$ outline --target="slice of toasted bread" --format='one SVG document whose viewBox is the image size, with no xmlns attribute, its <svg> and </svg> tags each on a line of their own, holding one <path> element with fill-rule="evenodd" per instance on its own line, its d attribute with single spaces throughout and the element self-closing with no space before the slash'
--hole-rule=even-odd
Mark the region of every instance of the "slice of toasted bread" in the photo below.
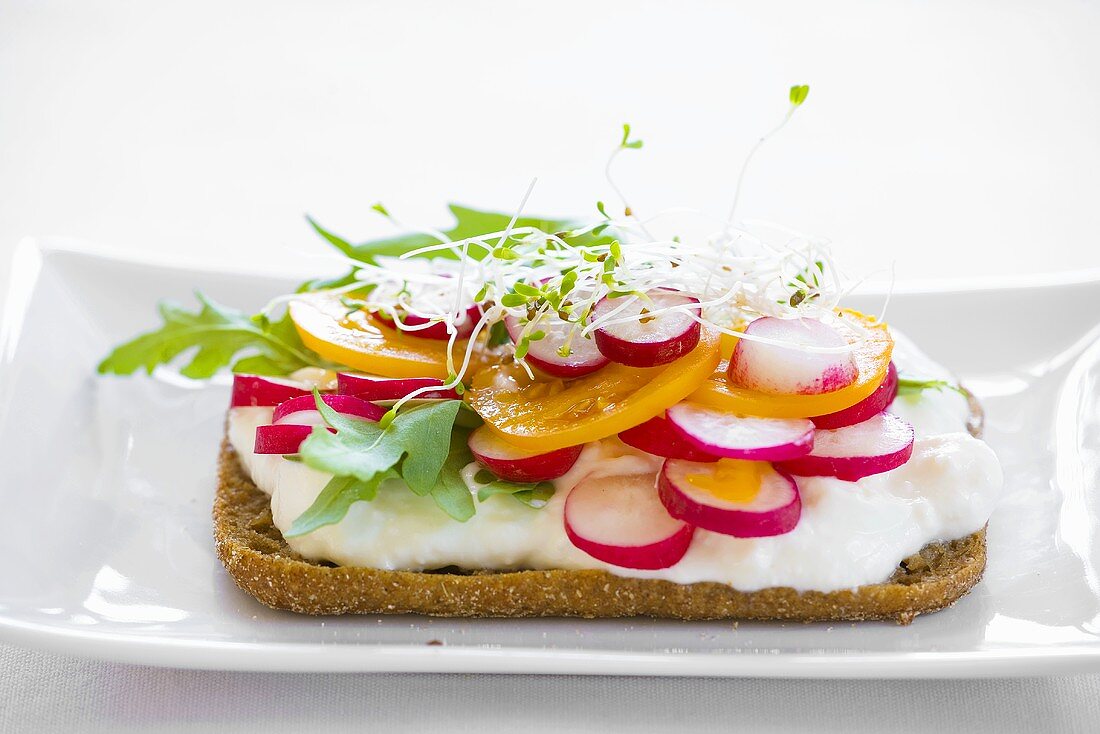
<svg viewBox="0 0 1100 734">
<path fill-rule="evenodd" d="M 890 578 L 882 583 L 826 593 L 778 587 L 747 593 L 719 583 L 676 584 L 670 581 L 628 578 L 597 570 L 558 570 L 497 572 L 450 569 L 428 572 L 391 571 L 357 567 L 341 567 L 305 560 L 290 549 L 272 521 L 269 498 L 253 484 L 226 439 L 220 452 L 217 491 L 213 513 L 217 554 L 240 587 L 270 607 L 309 614 L 367 614 L 412 613 L 452 617 L 517 617 L 548 616 L 603 617 L 646 616 L 689 620 L 734 619 L 824 621 L 892 619 L 906 625 L 918 614 L 939 610 L 954 603 L 981 579 L 986 560 L 985 529 L 951 542 L 930 544 L 901 562 Z M 980 430 L 980 410 L 973 400 L 972 433 Z"/>
</svg>

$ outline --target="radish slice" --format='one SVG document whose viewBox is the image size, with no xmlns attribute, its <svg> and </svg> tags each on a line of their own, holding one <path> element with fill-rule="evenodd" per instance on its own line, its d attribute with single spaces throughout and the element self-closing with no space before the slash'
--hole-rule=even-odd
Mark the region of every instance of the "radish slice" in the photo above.
<svg viewBox="0 0 1100 734">
<path fill-rule="evenodd" d="M 683 311 L 670 311 L 654 317 L 601 326 L 594 330 L 595 342 L 601 353 L 615 362 L 636 367 L 651 367 L 669 363 L 689 352 L 698 344 L 701 332 L 701 324 Z M 667 289 L 655 289 L 647 293 L 649 301 L 639 298 L 625 306 L 629 298 L 603 298 L 594 307 L 591 317 L 595 320 L 615 312 L 611 319 L 640 316 L 645 313 L 677 306 L 686 306 L 699 303 L 698 299 Z"/>
<path fill-rule="evenodd" d="M 874 392 L 866 398 L 848 408 L 829 414 L 810 418 L 818 429 L 835 429 L 863 422 L 886 409 L 896 397 L 898 389 L 898 375 L 895 365 L 891 362 L 884 380 Z"/>
<path fill-rule="evenodd" d="M 698 527 L 718 533 L 742 538 L 765 537 L 783 534 L 795 529 L 801 513 L 801 499 L 796 483 L 790 476 L 763 462 L 721 461 L 717 465 L 668 459 L 662 468 L 658 481 L 659 496 L 669 514 Z"/>
<path fill-rule="evenodd" d="M 254 454 L 274 454 L 289 455 L 298 453 L 301 445 L 311 434 L 314 427 L 310 425 L 279 424 L 257 426 L 255 437 Z"/>
<path fill-rule="evenodd" d="M 863 477 L 888 471 L 906 463 L 912 455 L 915 435 L 913 427 L 900 417 L 882 412 L 861 423 L 832 430 L 820 430 L 816 432 L 814 449 L 809 455 L 779 464 L 781 469 L 800 476 L 833 476 L 846 481 L 855 481 Z"/>
<path fill-rule="evenodd" d="M 233 384 L 231 398 L 231 407 L 254 406 L 274 406 L 292 398 L 304 395 L 310 395 L 309 390 L 303 388 L 302 383 L 276 378 L 255 375 L 235 374 L 233 378 Z"/>
<path fill-rule="evenodd" d="M 706 406 L 684 402 L 673 406 L 667 411 L 670 427 L 694 447 L 713 456 L 755 461 L 777 461 L 795 458 L 809 454 L 814 445 L 814 424 L 808 419 L 785 419 L 739 416 Z"/>
<path fill-rule="evenodd" d="M 411 314 L 404 314 L 401 318 L 402 322 L 409 326 L 421 326 L 427 324 L 432 324 L 426 328 L 409 331 L 400 330 L 403 334 L 414 337 L 439 340 L 448 340 L 450 336 L 445 323 L 428 318 Z M 474 304 L 466 308 L 463 320 L 455 325 L 458 339 L 467 339 L 471 334 L 482 315 L 478 305 Z M 374 318 L 382 325 L 393 330 L 399 330 L 392 318 L 384 312 L 378 311 L 373 313 Z"/>
<path fill-rule="evenodd" d="M 351 395 L 370 401 L 398 400 L 419 389 L 430 387 L 441 387 L 445 384 L 443 380 L 432 378 L 417 378 L 393 379 L 342 373 L 338 373 L 338 394 Z M 459 393 L 452 389 L 441 389 L 423 393 L 419 397 L 425 399 L 460 399 Z"/>
<path fill-rule="evenodd" d="M 659 456 L 701 462 L 716 462 L 719 458 L 700 450 L 683 438 L 673 429 L 665 418 L 658 416 L 638 426 L 619 433 L 618 437 L 624 443 L 642 451 Z"/>
<path fill-rule="evenodd" d="M 483 425 L 472 432 L 468 439 L 468 447 L 478 462 L 498 477 L 510 481 L 527 483 L 544 481 L 557 478 L 568 472 L 576 462 L 582 452 L 583 446 L 573 446 L 545 453 L 534 453 L 512 446 Z"/>
<path fill-rule="evenodd" d="M 570 354 L 564 358 L 559 352 L 574 325 L 556 319 L 548 322 L 541 322 L 530 331 L 543 331 L 546 336 L 538 341 L 530 341 L 526 361 L 549 375 L 566 378 L 575 378 L 591 373 L 605 366 L 610 361 L 599 350 L 594 339 L 581 337 L 578 329 L 570 342 Z M 508 316 L 505 320 L 505 326 L 514 343 L 519 343 L 523 326 L 516 317 Z"/>
<path fill-rule="evenodd" d="M 565 502 L 564 519 L 566 534 L 575 546 L 594 558 L 616 566 L 638 569 L 662 569 L 676 564 L 687 552 L 694 532 L 693 526 L 670 516 L 659 500 L 652 475 L 640 475 L 586 478 L 573 488 Z"/>
<path fill-rule="evenodd" d="M 328 426 L 320 412 L 314 409 L 309 409 L 294 412 L 283 415 L 278 420 L 273 422 L 274 425 L 295 425 L 311 427 L 316 426 Z"/>
<path fill-rule="evenodd" d="M 807 351 L 797 347 L 842 347 L 848 343 L 843 336 L 831 327 L 819 321 L 807 318 L 785 319 L 761 317 L 749 324 L 744 333 L 795 345 L 790 347 L 739 339 L 730 361 L 728 379 L 735 384 L 765 393 L 778 394 L 817 394 L 835 391 L 853 383 L 858 376 L 858 370 L 851 351 L 832 353 Z"/>
<path fill-rule="evenodd" d="M 325 394 L 321 396 L 324 403 L 336 411 L 343 414 L 367 419 L 373 421 L 379 421 L 386 412 L 385 409 L 370 402 L 354 396 L 346 395 Z M 273 423 L 291 423 L 287 420 L 292 414 L 315 413 L 320 417 L 313 395 L 311 394 L 290 399 L 276 406 L 273 415 Z M 304 419 L 296 414 L 293 422 L 302 423 Z"/>
</svg>

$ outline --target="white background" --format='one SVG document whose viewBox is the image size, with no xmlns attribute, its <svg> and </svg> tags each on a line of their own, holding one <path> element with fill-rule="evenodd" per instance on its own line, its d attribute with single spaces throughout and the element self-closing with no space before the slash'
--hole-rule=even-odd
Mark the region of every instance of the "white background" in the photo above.
<svg viewBox="0 0 1100 734">
<path fill-rule="evenodd" d="M 15 243 L 25 235 L 73 235 L 127 252 L 259 268 L 294 266 L 306 276 L 325 265 L 309 256 L 323 251 L 302 221 L 306 212 L 354 240 L 392 231 L 368 206 L 379 199 L 406 220 L 445 226 L 447 200 L 503 209 L 514 207 L 532 177 L 540 178 L 529 209 L 544 214 L 585 214 L 610 195 L 601 171 L 623 121 L 631 121 L 646 147 L 623 157 L 617 175 L 642 215 L 681 205 L 724 216 L 741 160 L 756 138 L 782 118 L 790 84 L 810 83 L 810 98 L 786 129 L 762 151 L 748 175 L 740 212 L 830 237 L 849 272 L 882 278 L 894 262 L 902 280 L 1019 275 L 1100 268 L 1100 9 L 1096 2 L 649 2 L 299 2 L 0 2 L 0 276 Z M 269 731 L 333 726 L 486 731 L 482 718 L 501 713 L 522 727 L 601 731 L 689 728 L 694 721 L 766 730 L 787 724 L 817 730 L 1087 730 L 1100 714 L 1100 679 L 956 683 L 830 683 L 397 676 L 279 676 L 156 671 L 75 661 L 0 647 L 0 731 L 86 728 L 124 730 L 169 723 L 184 729 L 257 723 Z"/>
<path fill-rule="evenodd" d="M 454 199 L 487 207 L 514 208 L 531 177 L 540 177 L 530 208 L 541 213 L 593 214 L 596 199 L 611 200 L 601 172 L 623 121 L 631 122 L 647 147 L 622 158 L 619 177 L 642 215 L 681 205 L 724 216 L 741 161 L 751 144 L 782 117 L 790 84 L 810 83 L 810 98 L 791 124 L 759 154 L 747 180 L 740 212 L 829 237 L 851 272 L 871 275 L 895 261 L 903 279 L 1058 270 L 1100 266 L 1100 54 L 1094 48 L 1100 12 L 1095 2 L 1052 0 L 1048 2 L 654 2 L 438 3 L 305 2 L 51 3 L 2 0 L 0 18 L 0 248 L 27 234 L 75 235 L 114 247 L 247 264 L 292 250 L 321 251 L 301 218 L 306 211 L 353 240 L 391 230 L 368 206 L 379 199 L 408 221 L 446 225 L 445 201 Z"/>
</svg>

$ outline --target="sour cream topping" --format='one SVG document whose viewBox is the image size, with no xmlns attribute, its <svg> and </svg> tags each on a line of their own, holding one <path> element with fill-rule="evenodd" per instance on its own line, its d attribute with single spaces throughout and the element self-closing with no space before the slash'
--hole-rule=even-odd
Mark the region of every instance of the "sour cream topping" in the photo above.
<svg viewBox="0 0 1100 734">
<path fill-rule="evenodd" d="M 544 508 L 533 509 L 504 494 L 479 502 L 475 516 L 463 524 L 448 517 L 427 497 L 417 497 L 396 479 L 383 484 L 375 501 L 354 503 L 342 521 L 288 541 L 291 547 L 306 558 L 391 570 L 425 570 L 452 565 L 474 569 L 602 569 L 621 576 L 662 579 L 684 584 L 705 581 L 724 583 L 745 591 L 784 585 L 800 590 L 830 591 L 884 581 L 902 560 L 930 542 L 956 539 L 977 531 L 988 521 L 1001 492 L 1003 478 L 999 463 L 991 448 L 965 431 L 970 406 L 955 391 L 927 391 L 915 396 L 899 396 L 889 409 L 914 424 L 917 438 L 911 460 L 898 469 L 850 483 L 827 477 L 798 478 L 803 513 L 796 529 L 778 537 L 741 539 L 697 529 L 689 552 L 674 567 L 653 571 L 619 568 L 594 559 L 572 545 L 564 531 L 563 510 L 568 492 L 584 477 L 658 472 L 662 459 L 636 451 L 613 438 L 589 443 L 570 472 L 554 482 L 557 491 Z M 271 496 L 274 525 L 284 531 L 310 506 L 331 477 L 300 463 L 252 452 L 255 428 L 271 421 L 271 408 L 237 408 L 230 410 L 229 438 L 256 485 Z M 903 376 L 950 379 L 950 374 L 896 332 L 894 360 Z"/>
</svg>

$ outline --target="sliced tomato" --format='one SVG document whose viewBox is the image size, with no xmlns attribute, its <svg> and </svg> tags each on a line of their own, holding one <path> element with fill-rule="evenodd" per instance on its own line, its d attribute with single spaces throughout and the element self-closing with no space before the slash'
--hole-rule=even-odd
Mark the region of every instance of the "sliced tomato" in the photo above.
<svg viewBox="0 0 1100 734">
<path fill-rule="evenodd" d="M 885 377 L 891 360 L 894 342 L 885 323 L 877 323 L 870 317 L 852 310 L 842 310 L 839 315 L 858 324 L 865 335 L 853 351 L 859 372 L 856 381 L 843 389 L 821 394 L 776 395 L 760 392 L 732 384 L 727 378 L 728 360 L 723 359 L 711 377 L 689 397 L 690 401 L 719 408 L 740 415 L 785 418 L 799 418 L 823 415 L 845 409 L 861 401 L 877 389 Z M 853 342 L 858 336 L 854 330 L 852 334 Z"/>
<path fill-rule="evenodd" d="M 651 368 L 638 368 L 612 363 L 591 374 L 569 381 L 540 376 L 532 380 L 515 364 L 503 364 L 488 368 L 474 376 L 472 386 L 466 393 L 466 399 L 491 429 L 517 447 L 550 451 L 612 436 L 657 416 L 695 391 L 714 371 L 720 361 L 718 332 L 704 328 L 698 345 L 692 352 L 669 364 Z"/>
<path fill-rule="evenodd" d="M 289 313 L 305 346 L 332 362 L 371 374 L 393 378 L 430 377 L 447 379 L 447 342 L 406 336 L 394 330 L 382 328 L 363 310 L 350 313 L 338 294 L 318 292 L 304 295 L 290 302 Z M 461 362 L 461 349 L 465 349 L 466 341 L 456 344 L 456 361 Z"/>
</svg>

